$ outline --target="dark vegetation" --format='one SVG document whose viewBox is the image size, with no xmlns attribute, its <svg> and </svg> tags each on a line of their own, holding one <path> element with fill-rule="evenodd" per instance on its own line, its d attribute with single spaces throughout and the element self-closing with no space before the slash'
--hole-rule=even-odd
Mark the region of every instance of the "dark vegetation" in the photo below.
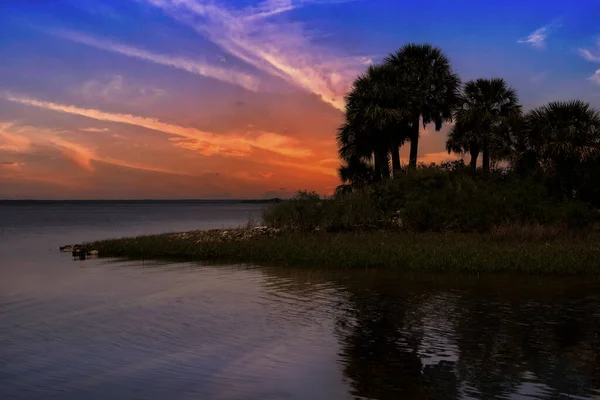
<svg viewBox="0 0 600 400">
<path fill-rule="evenodd" d="M 332 232 L 362 230 L 394 230 L 416 232 L 476 232 L 483 233 L 508 228 L 517 230 L 545 228 L 548 232 L 563 233 L 572 230 L 585 231 L 593 229 L 600 216 L 599 212 L 588 203 L 574 199 L 562 200 L 555 197 L 549 185 L 530 178 L 523 179 L 504 171 L 492 171 L 488 174 L 474 173 L 460 162 L 438 165 L 422 166 L 402 171 L 396 178 L 358 187 L 347 193 L 339 193 L 328 199 L 322 199 L 315 193 L 301 192 L 289 201 L 267 207 L 263 214 L 263 220 L 269 226 L 286 230 L 307 232 L 314 230 L 322 230 Z"/>
<path fill-rule="evenodd" d="M 588 104 L 577 100 L 551 103 L 524 113 L 515 90 L 501 78 L 479 79 L 462 84 L 442 50 L 428 45 L 409 44 L 392 54 L 380 65 L 372 66 L 356 80 L 346 99 L 346 117 L 338 132 L 341 184 L 332 198 L 322 198 L 314 192 L 299 192 L 293 199 L 266 206 L 263 217 L 268 232 L 277 232 L 275 236 L 238 235 L 246 240 L 202 241 L 188 235 L 162 235 L 103 241 L 90 245 L 105 256 L 246 262 L 283 265 L 367 268 L 385 266 L 407 271 L 512 272 L 543 274 L 598 274 L 600 270 L 600 233 L 596 232 L 600 212 L 600 114 Z M 460 161 L 439 165 L 417 163 L 420 127 L 431 123 L 437 130 L 450 121 L 451 125 L 446 142 L 447 152 L 470 156 L 470 163 Z M 410 157 L 407 164 L 401 163 L 399 148 L 404 145 L 410 145 Z"/>
<path fill-rule="evenodd" d="M 580 229 L 593 226 L 599 215 L 596 210 L 600 205 L 600 113 L 582 101 L 553 102 L 524 113 L 516 91 L 500 78 L 471 80 L 463 85 L 452 69 L 450 61 L 440 49 L 427 45 L 408 44 L 386 58 L 382 64 L 369 67 L 366 73 L 358 77 L 346 99 L 346 118 L 338 132 L 339 155 L 343 163 L 338 172 L 342 182 L 332 199 L 323 200 L 313 193 L 301 192 L 293 200 L 266 209 L 264 221 L 274 227 L 305 231 L 318 228 L 330 231 L 393 228 L 421 232 L 488 232 L 508 226 L 545 226 L 552 230 L 567 228 Z M 447 152 L 470 156 L 468 166 L 462 161 L 440 165 L 418 165 L 419 129 L 430 123 L 439 131 L 444 123 L 452 123 L 446 142 Z M 399 148 L 404 145 L 410 145 L 410 156 L 407 167 L 401 164 Z"/>
<path fill-rule="evenodd" d="M 581 235 L 575 238 L 564 235 L 549 235 L 547 230 L 526 229 L 518 233 L 511 229 L 507 231 L 499 230 L 492 234 L 430 233 L 415 233 L 383 231 L 328 233 L 324 232 L 302 233 L 283 232 L 276 237 L 256 236 L 247 240 L 198 242 L 195 235 L 180 235 L 166 234 L 100 241 L 86 246 L 98 250 L 100 255 L 141 259 L 161 259 L 195 261 L 254 263 L 279 266 L 339 268 L 373 268 L 384 267 L 406 272 L 456 272 L 473 274 L 492 273 L 515 273 L 545 275 L 598 275 L 600 271 L 600 235 Z"/>
</svg>

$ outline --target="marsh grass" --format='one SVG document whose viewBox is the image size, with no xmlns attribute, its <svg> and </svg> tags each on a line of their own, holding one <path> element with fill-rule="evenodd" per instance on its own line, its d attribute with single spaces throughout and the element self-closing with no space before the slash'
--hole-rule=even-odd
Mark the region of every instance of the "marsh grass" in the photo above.
<svg viewBox="0 0 600 400">
<path fill-rule="evenodd" d="M 533 242 L 538 241 L 546 241 L 558 239 L 565 237 L 580 238 L 585 237 L 590 231 L 573 230 L 564 225 L 556 224 L 545 225 L 538 223 L 530 223 L 526 224 L 516 223 L 506 223 L 493 227 L 490 232 L 490 236 L 494 239 L 498 240 L 523 241 Z"/>
<path fill-rule="evenodd" d="M 283 234 L 277 237 L 259 237 L 241 241 L 198 243 L 192 236 L 188 239 L 171 235 L 158 235 L 100 241 L 91 244 L 103 256 L 142 259 L 161 259 L 195 261 L 206 261 L 317 268 L 386 268 L 410 272 L 444 272 L 477 274 L 500 273 L 512 273 L 542 275 L 600 275 L 600 234 L 593 234 L 570 237 L 547 231 L 538 231 L 534 227 L 515 236 L 513 228 L 503 227 L 494 234 L 428 233 L 390 232 L 389 231 L 328 233 L 322 232 Z"/>
</svg>

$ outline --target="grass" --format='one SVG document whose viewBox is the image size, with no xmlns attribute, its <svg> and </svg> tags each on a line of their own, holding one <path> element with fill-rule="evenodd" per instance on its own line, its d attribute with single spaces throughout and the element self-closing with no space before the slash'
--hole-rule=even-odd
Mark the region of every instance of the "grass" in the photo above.
<svg viewBox="0 0 600 400">
<path fill-rule="evenodd" d="M 591 276 L 600 275 L 600 234 L 592 233 L 573 235 L 558 230 L 549 233 L 536 228 L 514 230 L 509 226 L 486 234 L 468 233 L 418 233 L 385 231 L 332 233 L 322 232 L 287 233 L 272 237 L 254 237 L 245 240 L 231 241 L 199 241 L 195 235 L 167 234 L 107 240 L 91 243 L 86 246 L 99 250 L 101 256 L 141 259 L 159 259 L 240 263 L 253 263 L 265 265 L 324 268 L 385 268 L 409 272 L 445 272 L 475 274 L 504 273 L 539 275 L 570 275 Z"/>
</svg>

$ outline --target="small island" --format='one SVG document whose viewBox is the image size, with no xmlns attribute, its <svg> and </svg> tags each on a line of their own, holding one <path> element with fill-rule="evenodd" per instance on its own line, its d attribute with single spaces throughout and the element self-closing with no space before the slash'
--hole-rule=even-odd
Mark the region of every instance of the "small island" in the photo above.
<svg viewBox="0 0 600 400">
<path fill-rule="evenodd" d="M 345 118 L 337 133 L 341 184 L 330 199 L 303 190 L 290 200 L 267 200 L 260 227 L 250 221 L 246 227 L 230 230 L 199 231 L 107 240 L 84 245 L 105 257 L 193 260 L 232 263 L 253 263 L 289 266 L 341 268 L 389 268 L 413 272 L 514 273 L 545 275 L 600 275 L 600 113 L 583 100 L 557 101 L 524 112 L 516 91 L 500 78 L 482 78 L 462 83 L 442 50 L 427 44 L 407 44 L 357 78 L 346 98 Z M 459 160 L 440 164 L 418 163 L 420 128 L 431 125 L 439 132 L 447 124 L 446 150 Z M 408 163 L 400 161 L 400 148 L 409 145 Z"/>
</svg>

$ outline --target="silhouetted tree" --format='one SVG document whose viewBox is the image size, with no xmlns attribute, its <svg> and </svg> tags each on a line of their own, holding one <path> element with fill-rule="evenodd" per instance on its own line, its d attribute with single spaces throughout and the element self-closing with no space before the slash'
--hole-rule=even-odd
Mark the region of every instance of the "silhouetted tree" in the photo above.
<svg viewBox="0 0 600 400">
<path fill-rule="evenodd" d="M 390 69 L 385 66 L 369 66 L 366 73 L 356 79 L 350 92 L 346 97 L 346 118 L 344 123 L 338 131 L 338 142 L 340 157 L 347 162 L 352 159 L 368 162 L 372 161 L 375 172 L 374 177 L 379 180 L 390 176 L 389 159 L 391 155 L 393 170 L 400 170 L 399 148 L 404 143 L 406 131 L 403 124 L 406 114 L 406 108 L 399 99 L 398 94 L 401 88 L 395 86 L 396 81 Z"/>
<path fill-rule="evenodd" d="M 474 135 L 461 123 L 456 123 L 449 132 L 446 144 L 446 149 L 450 155 L 450 153 L 455 153 L 460 154 L 469 153 L 471 157 L 470 164 L 471 169 L 475 171 L 477 167 L 477 161 L 480 150 L 479 144 Z"/>
<path fill-rule="evenodd" d="M 528 124 L 528 149 L 536 155 L 539 168 L 545 173 L 554 177 L 561 192 L 567 197 L 577 196 L 577 192 L 585 186 L 586 173 L 597 163 L 600 156 L 600 114 L 587 103 L 577 100 L 565 102 L 552 102 L 547 105 L 534 109 L 527 114 Z"/>
<path fill-rule="evenodd" d="M 506 150 L 498 146 L 500 142 L 495 134 L 497 130 L 507 119 L 518 117 L 521 113 L 521 107 L 515 90 L 508 86 L 504 80 L 499 78 L 492 79 L 479 79 L 467 82 L 460 97 L 460 103 L 455 112 L 456 124 L 450 134 L 447 148 L 457 148 L 463 151 L 468 150 L 472 158 L 470 167 L 475 168 L 479 152 L 482 152 L 482 168 L 484 172 L 488 172 L 490 168 L 490 160 L 492 156 L 499 158 L 499 154 L 503 154 Z M 498 154 L 491 154 L 494 149 Z"/>
<path fill-rule="evenodd" d="M 452 112 L 457 102 L 460 83 L 460 79 L 452 70 L 450 60 L 439 48 L 426 44 L 417 44 L 411 43 L 402 47 L 395 53 L 390 54 L 384 61 L 385 65 L 393 69 L 395 73 L 395 87 L 403 88 L 395 99 L 402 99 L 402 105 L 410 130 L 409 139 L 411 143 L 409 165 L 415 167 L 417 162 L 419 138 L 419 128 L 422 120 L 423 126 L 434 122 L 436 130 L 440 130 L 443 122 L 452 120 Z"/>
</svg>

